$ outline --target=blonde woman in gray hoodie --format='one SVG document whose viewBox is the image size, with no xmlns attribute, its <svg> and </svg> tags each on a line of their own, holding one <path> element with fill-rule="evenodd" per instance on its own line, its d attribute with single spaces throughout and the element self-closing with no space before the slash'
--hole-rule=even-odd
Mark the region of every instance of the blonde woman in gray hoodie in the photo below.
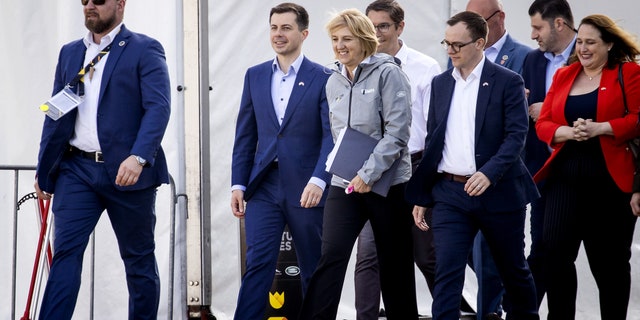
<svg viewBox="0 0 640 320">
<path fill-rule="evenodd" d="M 411 95 L 409 81 L 394 58 L 386 54 L 375 54 L 378 43 L 374 26 L 366 15 L 355 9 L 347 9 L 335 15 L 326 25 L 339 66 L 328 80 L 326 88 L 329 106 L 331 130 L 335 142 L 347 127 L 376 139 L 377 143 L 355 175 L 350 177 L 333 176 L 323 216 L 322 255 L 318 266 L 312 277 L 302 305 L 300 319 L 335 319 L 349 259 L 356 239 L 365 223 L 370 221 L 374 234 L 379 260 L 382 295 L 388 319 L 418 319 L 417 313 L 411 231 L 413 219 L 408 210 L 397 210 L 407 205 L 404 199 L 405 184 L 411 176 L 411 164 L 407 146 L 411 119 Z M 391 183 L 388 192 L 380 192 L 373 187 L 385 173 L 390 176 Z"/>
</svg>

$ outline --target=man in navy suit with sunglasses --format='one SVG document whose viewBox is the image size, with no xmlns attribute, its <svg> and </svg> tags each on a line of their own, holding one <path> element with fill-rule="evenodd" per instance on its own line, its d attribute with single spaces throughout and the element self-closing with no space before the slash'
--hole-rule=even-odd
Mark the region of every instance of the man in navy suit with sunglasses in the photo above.
<svg viewBox="0 0 640 320">
<path fill-rule="evenodd" d="M 90 236 L 105 209 L 117 239 L 124 265 L 129 293 L 128 319 L 156 319 L 160 294 L 160 283 L 154 250 L 155 204 L 157 186 L 170 182 L 166 161 L 161 144 L 170 116 L 170 81 L 163 48 L 159 42 L 144 35 L 131 32 L 122 24 L 126 0 L 81 0 L 88 34 L 83 38 L 65 45 L 60 51 L 53 91 L 54 95 L 70 83 L 74 92 L 84 98 L 78 107 L 56 120 L 46 117 L 43 128 L 38 161 L 36 191 L 40 199 L 53 199 L 54 229 L 54 256 L 41 307 L 39 319 L 72 319 L 80 285 L 83 255 Z M 77 85 L 73 81 L 82 69 L 85 74 Z"/>
</svg>

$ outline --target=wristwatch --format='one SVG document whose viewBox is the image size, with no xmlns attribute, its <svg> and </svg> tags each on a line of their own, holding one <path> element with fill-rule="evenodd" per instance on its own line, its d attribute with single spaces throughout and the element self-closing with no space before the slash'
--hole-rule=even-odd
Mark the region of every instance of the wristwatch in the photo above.
<svg viewBox="0 0 640 320">
<path fill-rule="evenodd" d="M 146 165 L 147 161 L 143 158 L 139 156 L 135 155 L 135 158 L 138 164 L 143 167 Z"/>
</svg>

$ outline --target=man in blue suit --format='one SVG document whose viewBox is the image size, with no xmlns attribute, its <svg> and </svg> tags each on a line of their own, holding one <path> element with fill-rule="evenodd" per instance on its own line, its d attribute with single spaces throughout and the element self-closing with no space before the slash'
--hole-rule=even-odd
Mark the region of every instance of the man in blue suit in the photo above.
<svg viewBox="0 0 640 320">
<path fill-rule="evenodd" d="M 488 38 L 484 53 L 488 59 L 521 75 L 522 73 L 524 58 L 531 48 L 513 39 L 505 28 L 505 14 L 501 0 L 468 0 L 466 10 L 478 13 L 484 17 L 489 27 Z M 504 292 L 501 279 L 483 234 L 479 232 L 474 243 L 471 262 L 474 271 L 475 271 L 478 283 L 477 306 L 477 320 L 488 320 L 499 319 L 502 314 L 502 299 Z"/>
<path fill-rule="evenodd" d="M 44 123 L 38 159 L 36 191 L 40 198 L 49 200 L 54 193 L 52 211 L 54 215 L 54 256 L 40 311 L 39 319 L 71 319 L 79 291 L 83 256 L 89 238 L 102 213 L 106 209 L 118 242 L 120 253 L 124 263 L 129 291 L 129 319 L 156 319 L 160 293 L 160 283 L 154 251 L 155 204 L 156 190 L 160 184 L 170 182 L 164 152 L 160 145 L 170 117 L 170 82 L 163 48 L 159 42 L 144 35 L 131 32 L 122 24 L 126 0 L 82 0 L 86 25 L 89 32 L 83 39 L 71 42 L 61 49 L 55 75 L 54 94 L 61 90 L 79 74 L 85 71 L 82 81 L 70 88 L 84 98 L 80 105 L 56 121 L 47 117 Z"/>
<path fill-rule="evenodd" d="M 245 219 L 247 252 L 246 257 L 246 271 L 243 276 L 234 318 L 238 320 L 251 320 L 264 318 L 269 290 L 273 281 L 283 229 L 287 224 L 293 239 L 300 268 L 303 293 L 320 257 L 323 208 L 326 195 L 325 188 L 331 177 L 325 170 L 326 157 L 333 147 L 325 89 L 325 85 L 330 73 L 321 66 L 308 60 L 301 52 L 303 42 L 308 34 L 309 17 L 304 7 L 291 3 L 283 3 L 270 10 L 270 33 L 271 43 L 277 58 L 249 68 L 246 73 L 243 92 L 237 120 L 236 135 L 233 152 L 231 209 L 236 217 Z"/>
<path fill-rule="evenodd" d="M 521 76 L 489 61 L 484 54 L 488 30 L 486 20 L 476 12 L 464 11 L 450 18 L 442 44 L 446 49 L 454 67 L 435 77 L 432 83 L 431 101 L 427 123 L 428 132 L 423 159 L 409 182 L 406 192 L 407 201 L 416 205 L 413 218 L 421 225 L 425 207 L 432 207 L 432 226 L 436 251 L 436 275 L 432 311 L 434 319 L 458 319 L 466 262 L 477 232 L 482 230 L 511 300 L 512 309 L 507 315 L 509 319 L 539 319 L 533 280 L 524 256 L 524 230 L 526 204 L 539 197 L 535 184 L 521 159 L 528 127 L 524 88 Z"/>
<path fill-rule="evenodd" d="M 475 12 L 484 17 L 487 22 L 489 29 L 484 53 L 488 59 L 521 75 L 525 57 L 532 49 L 512 38 L 505 28 L 505 22 L 506 14 L 503 10 L 503 6 L 501 0 L 469 0 L 466 7 L 467 11 Z M 478 320 L 483 320 L 487 318 L 499 318 L 502 313 L 502 299 L 504 291 L 499 274 L 482 233 L 478 233 L 475 240 L 470 263 L 476 274 L 478 283 L 477 306 L 476 311 Z M 447 67 L 452 68 L 450 59 Z"/>
<path fill-rule="evenodd" d="M 549 146 L 538 138 L 535 128 L 535 123 L 538 117 L 547 92 L 551 85 L 556 70 L 564 66 L 574 50 L 576 35 L 572 13 L 569 3 L 565 0 L 536 0 L 531 5 L 528 12 L 531 20 L 531 38 L 537 41 L 539 48 L 530 52 L 525 59 L 522 74 L 528 94 L 529 116 L 530 114 L 529 130 L 524 155 L 524 162 L 533 176 L 544 164 L 551 154 Z M 547 198 L 543 195 L 531 204 L 530 216 L 531 240 L 530 252 L 527 259 L 535 281 L 539 304 L 541 303 L 546 292 L 546 283 L 543 265 L 546 258 L 546 251 L 542 243 L 545 200 Z M 543 189 L 544 182 L 540 182 L 538 188 Z"/>
<path fill-rule="evenodd" d="M 507 31 L 505 25 L 506 14 L 503 10 L 502 2 L 498 0 L 469 0 L 466 7 L 467 11 L 475 12 L 483 16 L 487 22 L 489 27 L 489 31 L 485 51 L 485 56 L 491 61 L 515 72 L 521 75 L 525 57 L 532 49 L 513 38 Z M 450 59 L 448 62 L 448 68 L 452 68 L 452 63 Z"/>
</svg>

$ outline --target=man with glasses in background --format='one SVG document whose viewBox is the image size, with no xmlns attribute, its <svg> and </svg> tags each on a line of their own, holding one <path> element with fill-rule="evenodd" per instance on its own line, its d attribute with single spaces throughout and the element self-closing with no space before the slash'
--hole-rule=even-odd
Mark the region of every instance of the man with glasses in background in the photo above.
<svg viewBox="0 0 640 320">
<path fill-rule="evenodd" d="M 502 0 L 469 0 L 466 7 L 467 11 L 475 12 L 484 17 L 487 22 L 489 30 L 484 53 L 488 60 L 496 63 L 517 73 L 522 74 L 524 58 L 533 49 L 518 42 L 510 36 L 505 27 L 505 19 L 506 15 L 503 9 Z M 472 268 L 476 274 L 478 286 L 476 315 L 478 320 L 489 320 L 500 319 L 502 314 L 502 300 L 504 292 L 501 279 L 488 246 L 481 232 L 479 232 L 475 239 L 470 262 Z"/>
<path fill-rule="evenodd" d="M 367 6 L 365 13 L 374 25 L 379 44 L 377 52 L 389 54 L 399 60 L 402 69 L 408 76 L 411 88 L 412 104 L 412 118 L 408 146 L 411 156 L 412 168 L 414 171 L 422 157 L 426 133 L 426 120 L 429 102 L 431 79 L 442 71 L 436 60 L 407 46 L 400 38 L 405 26 L 404 11 L 396 0 L 376 0 Z M 371 223 L 367 222 L 359 235 L 358 240 L 354 278 L 355 282 L 355 301 L 357 320 L 376 319 L 384 314 L 380 309 L 380 284 L 377 254 Z M 431 231 L 423 231 L 414 226 L 413 230 L 414 256 L 417 265 L 425 277 L 430 291 L 433 289 L 435 266 L 435 257 L 433 253 L 432 235 Z"/>
<path fill-rule="evenodd" d="M 160 295 L 160 283 L 154 251 L 155 205 L 157 186 L 169 182 L 167 164 L 161 144 L 170 116 L 170 81 L 163 48 L 159 42 L 147 36 L 132 32 L 122 24 L 126 0 L 81 0 L 86 27 L 89 31 L 84 38 L 65 45 L 61 49 L 55 75 L 54 95 L 70 83 L 73 91 L 84 98 L 77 108 L 55 121 L 47 117 L 42 131 L 35 188 L 39 199 L 50 199 L 54 192 L 52 211 L 54 215 L 54 254 L 49 277 L 42 301 L 39 319 L 67 320 L 72 318 L 80 287 L 83 256 L 90 236 L 105 209 L 115 234 L 124 265 L 129 293 L 128 319 L 156 319 Z"/>
<path fill-rule="evenodd" d="M 525 95 L 522 77 L 516 73 L 491 62 L 484 54 L 487 40 L 488 27 L 485 19 L 477 13 L 464 11 L 449 19 L 442 44 L 451 59 L 453 68 L 433 78 L 427 126 L 426 148 L 421 162 L 407 185 L 406 197 L 409 202 L 416 205 L 413 212 L 417 227 L 425 228 L 421 225 L 426 207 L 433 207 L 431 228 L 433 232 L 437 265 L 432 309 L 433 319 L 458 319 L 468 255 L 478 231 L 482 231 L 492 252 L 511 303 L 508 319 L 539 320 L 534 283 L 524 255 L 524 230 L 527 204 L 540 196 L 535 185 L 521 158 L 528 127 Z"/>
</svg>

